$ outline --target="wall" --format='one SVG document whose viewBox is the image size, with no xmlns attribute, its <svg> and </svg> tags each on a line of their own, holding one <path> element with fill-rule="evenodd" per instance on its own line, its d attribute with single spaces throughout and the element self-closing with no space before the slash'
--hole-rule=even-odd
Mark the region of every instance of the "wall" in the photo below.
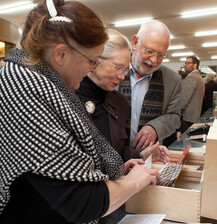
<svg viewBox="0 0 217 224">
<path fill-rule="evenodd" d="M 1 19 L 0 20 L 0 41 L 6 42 L 6 46 L 5 50 L 6 52 L 6 56 L 11 52 L 9 52 L 11 48 L 17 46 L 18 48 L 22 33 L 18 31 L 23 27 L 21 27 L 17 24 Z"/>
</svg>

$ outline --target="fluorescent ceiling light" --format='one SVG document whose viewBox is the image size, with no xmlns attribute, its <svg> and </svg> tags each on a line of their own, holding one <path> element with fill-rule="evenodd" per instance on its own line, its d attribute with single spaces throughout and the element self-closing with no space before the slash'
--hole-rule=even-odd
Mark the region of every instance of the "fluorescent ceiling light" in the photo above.
<svg viewBox="0 0 217 224">
<path fill-rule="evenodd" d="M 184 58 L 180 58 L 180 61 L 186 61 L 186 57 L 182 57 Z"/>
<path fill-rule="evenodd" d="M 189 56 L 193 55 L 193 52 L 181 52 L 183 53 L 179 52 L 181 53 L 174 53 L 173 52 L 172 57 L 178 57 L 185 56 Z"/>
<path fill-rule="evenodd" d="M 182 57 L 184 58 L 180 58 L 180 61 L 186 61 L 186 57 Z M 197 57 L 198 60 L 201 58 Z"/>
<path fill-rule="evenodd" d="M 13 12 L 22 11 L 28 9 L 29 9 L 29 10 L 34 8 L 35 4 L 30 1 L 28 2 L 20 2 L 16 4 L 5 6 L 7 7 L 2 7 L 0 10 L 0 14 L 12 13 Z"/>
<path fill-rule="evenodd" d="M 217 30 L 209 30 L 211 31 L 207 31 L 197 32 L 193 35 L 197 37 L 206 36 L 217 35 Z"/>
<path fill-rule="evenodd" d="M 169 62 L 170 60 L 166 58 L 167 59 L 163 59 L 164 64 L 165 62 Z"/>
<path fill-rule="evenodd" d="M 1 11 L 2 10 L 15 7 L 27 4 L 32 3 L 32 1 L 19 1 L 19 2 L 11 4 L 9 4 L 5 6 L 1 7 Z"/>
<path fill-rule="evenodd" d="M 212 56 L 211 59 L 217 59 L 217 56 Z"/>
<path fill-rule="evenodd" d="M 217 42 L 209 42 L 211 43 L 205 43 L 201 45 L 204 47 L 212 47 L 217 46 Z"/>
<path fill-rule="evenodd" d="M 184 12 L 181 14 L 182 19 L 183 18 L 188 18 L 202 16 L 217 14 L 217 8 L 209 8 L 211 9 L 206 9 L 194 11 Z"/>
<path fill-rule="evenodd" d="M 174 39 L 174 36 L 170 34 L 170 39 Z"/>
<path fill-rule="evenodd" d="M 168 50 L 173 50 L 180 49 L 184 49 L 186 47 L 183 45 L 172 45 L 174 46 L 169 46 Z"/>
<path fill-rule="evenodd" d="M 153 20 L 152 19 L 151 17 L 147 18 L 149 17 L 145 18 L 143 18 L 130 20 L 120 21 L 114 23 L 115 27 L 121 27 L 130 26 L 143 24 L 145 22 L 149 20 Z"/>
<path fill-rule="evenodd" d="M 206 36 L 213 35 L 217 35 L 217 30 L 210 30 L 212 31 L 207 31 L 197 32 L 196 31 L 195 36 Z"/>
</svg>

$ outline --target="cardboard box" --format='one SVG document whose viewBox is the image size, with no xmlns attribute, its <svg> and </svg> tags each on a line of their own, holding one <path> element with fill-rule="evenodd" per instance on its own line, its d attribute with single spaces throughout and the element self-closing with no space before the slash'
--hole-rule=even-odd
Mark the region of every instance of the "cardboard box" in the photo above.
<svg viewBox="0 0 217 224">
<path fill-rule="evenodd" d="M 212 124 L 213 127 L 217 127 L 217 120 L 216 118 L 213 122 L 213 126 Z"/>
<path fill-rule="evenodd" d="M 202 184 L 200 182 L 201 179 L 204 161 L 204 155 L 195 153 L 191 153 L 189 152 L 186 159 L 186 163 L 183 168 L 176 183 L 175 187 L 152 186 L 148 186 L 138 193 L 129 199 L 126 204 L 126 212 L 131 213 L 149 214 L 154 213 L 166 214 L 166 219 L 178 222 L 196 223 L 200 222 L 201 195 L 201 188 Z M 176 161 L 182 153 L 178 151 L 170 151 L 171 162 Z M 163 166 L 158 164 L 153 164 L 153 168 Z"/>
</svg>

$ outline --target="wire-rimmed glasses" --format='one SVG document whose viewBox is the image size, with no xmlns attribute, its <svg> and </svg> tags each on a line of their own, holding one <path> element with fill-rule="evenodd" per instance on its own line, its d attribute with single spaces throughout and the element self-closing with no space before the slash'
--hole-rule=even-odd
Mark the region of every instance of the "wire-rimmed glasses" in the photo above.
<svg viewBox="0 0 217 224">
<path fill-rule="evenodd" d="M 150 57 L 157 55 L 157 58 L 161 60 L 162 60 L 166 57 L 166 53 L 160 52 L 157 53 L 155 50 L 149 49 L 144 46 L 139 38 L 137 39 L 141 42 L 140 43 L 144 50 L 144 54 Z"/>
<path fill-rule="evenodd" d="M 95 61 L 91 59 L 87 56 L 82 53 L 72 46 L 68 45 L 71 49 L 75 51 L 79 54 L 87 59 L 88 59 L 88 61 L 92 69 L 95 69 L 100 63 L 99 59 L 101 58 L 96 59 Z"/>
</svg>

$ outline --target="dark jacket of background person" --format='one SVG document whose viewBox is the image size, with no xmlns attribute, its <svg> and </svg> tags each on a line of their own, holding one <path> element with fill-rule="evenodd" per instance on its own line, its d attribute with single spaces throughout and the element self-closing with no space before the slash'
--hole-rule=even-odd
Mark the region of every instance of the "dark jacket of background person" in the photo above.
<svg viewBox="0 0 217 224">
<path fill-rule="evenodd" d="M 210 108 L 214 107 L 213 106 L 213 92 L 216 91 L 217 91 L 217 79 L 214 80 L 216 81 L 211 81 L 205 84 L 205 91 L 203 103 L 202 110 L 202 114 Z"/>
</svg>

